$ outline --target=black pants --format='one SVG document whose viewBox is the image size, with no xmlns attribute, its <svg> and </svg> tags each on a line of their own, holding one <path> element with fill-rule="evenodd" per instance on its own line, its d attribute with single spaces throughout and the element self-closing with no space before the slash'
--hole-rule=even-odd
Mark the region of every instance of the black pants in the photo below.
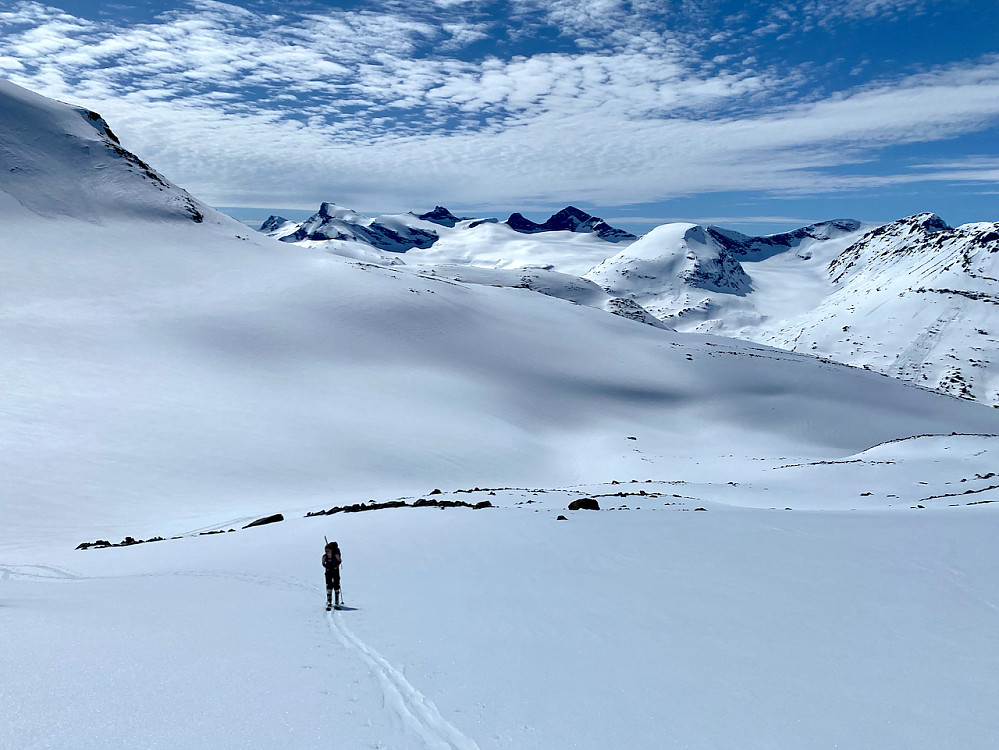
<svg viewBox="0 0 999 750">
<path fill-rule="evenodd" d="M 327 567 L 325 570 L 326 587 L 328 591 L 331 590 L 340 591 L 340 573 L 339 566 Z"/>
</svg>

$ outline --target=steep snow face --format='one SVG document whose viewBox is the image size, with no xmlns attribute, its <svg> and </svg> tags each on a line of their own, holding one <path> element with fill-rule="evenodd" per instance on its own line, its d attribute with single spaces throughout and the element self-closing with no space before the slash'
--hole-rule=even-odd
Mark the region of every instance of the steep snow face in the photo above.
<svg viewBox="0 0 999 750">
<path fill-rule="evenodd" d="M 932 258 L 926 256 L 927 240 L 933 235 L 953 229 L 934 213 L 922 213 L 871 230 L 833 261 L 828 268 L 834 284 L 840 284 L 858 272 L 868 276 L 880 274 L 901 264 L 905 272 L 912 271 L 911 257 L 919 255 L 930 263 L 924 267 L 921 262 L 916 264 L 922 267 L 921 274 L 933 275 L 952 259 L 935 253 Z M 951 246 L 949 255 L 956 249 Z"/>
<path fill-rule="evenodd" d="M 23 208 L 33 212 L 28 221 L 43 217 L 72 217 L 89 221 L 99 221 L 114 216 L 148 219 L 202 222 L 207 216 L 214 222 L 229 222 L 167 180 L 140 159 L 123 148 L 102 118 L 94 112 L 43 97 L 0 79 L 0 110 L 3 126 L 0 130 L 0 207 L 6 218 L 24 217 Z"/>
<path fill-rule="evenodd" d="M 835 291 L 815 309 L 766 334 L 761 332 L 757 340 L 801 351 L 810 351 L 957 395 L 999 405 L 999 363 L 994 355 L 999 345 L 999 223 L 973 223 L 953 229 L 934 214 L 923 214 L 892 223 L 869 233 L 829 264 L 829 274 Z"/>
<path fill-rule="evenodd" d="M 710 307 L 710 298 L 703 297 L 705 292 L 744 297 L 752 291 L 751 280 L 742 267 L 703 227 L 693 224 L 675 223 L 658 227 L 619 253 L 594 267 L 585 276 L 610 292 L 613 296 L 631 299 L 668 323 L 676 316 L 688 314 L 692 305 L 697 304 L 705 311 Z"/>
</svg>

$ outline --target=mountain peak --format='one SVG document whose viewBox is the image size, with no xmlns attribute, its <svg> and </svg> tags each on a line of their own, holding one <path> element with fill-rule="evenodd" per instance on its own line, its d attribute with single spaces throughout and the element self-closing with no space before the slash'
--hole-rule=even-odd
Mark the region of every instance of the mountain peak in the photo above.
<svg viewBox="0 0 999 750">
<path fill-rule="evenodd" d="M 512 213 L 506 224 L 516 231 L 524 233 L 535 233 L 551 231 L 567 231 L 577 233 L 590 233 L 595 234 L 602 239 L 612 242 L 631 241 L 637 239 L 636 236 L 611 226 L 601 219 L 593 216 L 578 208 L 570 205 L 554 214 L 542 224 L 531 221 L 519 213 Z"/>
<path fill-rule="evenodd" d="M 432 211 L 418 215 L 418 219 L 438 224 L 442 226 L 453 227 L 460 221 L 467 220 L 464 218 L 456 216 L 445 207 L 438 205 Z"/>
</svg>

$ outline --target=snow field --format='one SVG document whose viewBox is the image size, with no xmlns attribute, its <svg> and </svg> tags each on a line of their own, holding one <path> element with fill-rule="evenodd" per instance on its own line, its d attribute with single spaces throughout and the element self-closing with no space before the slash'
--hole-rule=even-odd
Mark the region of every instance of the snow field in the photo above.
<svg viewBox="0 0 999 750">
<path fill-rule="evenodd" d="M 986 746 L 999 728 L 990 707 L 999 684 L 995 631 L 999 621 L 999 564 L 989 551 L 999 520 L 991 506 L 933 511 L 810 512 L 743 509 L 712 504 L 701 513 L 674 508 L 568 513 L 569 521 L 553 520 L 564 504 L 535 504 L 483 510 L 398 509 L 297 520 L 230 534 L 87 552 L 39 550 L 48 567 L 0 562 L 0 602 L 14 637 L 3 640 L 1 690 L 11 721 L 0 747 L 256 747 L 299 748 L 330 741 L 345 747 L 436 748 L 631 748 L 811 747 L 953 748 Z M 338 539 L 344 552 L 343 587 L 349 611 L 325 614 L 320 561 L 322 534 Z"/>
</svg>

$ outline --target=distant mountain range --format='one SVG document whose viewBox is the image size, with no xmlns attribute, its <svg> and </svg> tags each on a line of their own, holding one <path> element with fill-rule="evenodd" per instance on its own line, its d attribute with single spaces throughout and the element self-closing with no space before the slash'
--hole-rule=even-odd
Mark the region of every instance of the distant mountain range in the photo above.
<svg viewBox="0 0 999 750">
<path fill-rule="evenodd" d="M 638 239 L 570 205 L 539 225 L 514 212 L 506 221 L 456 216 L 440 205 L 431 212 L 369 218 L 325 203 L 319 212 L 301 225 L 272 216 L 260 230 L 288 242 L 327 244 L 331 252 L 358 258 L 359 248 L 368 248 L 376 262 L 433 265 L 441 273 L 467 278 L 469 267 L 529 271 L 527 275 L 491 276 L 493 285 L 520 285 L 615 312 L 626 308 L 628 316 L 683 331 L 711 332 L 817 355 L 887 374 L 956 396 L 999 405 L 999 364 L 993 358 L 999 341 L 999 223 L 982 223 L 953 228 L 935 214 L 921 214 L 880 226 L 849 219 L 829 220 L 779 234 L 751 236 L 722 227 L 680 223 L 662 225 Z M 602 288 L 602 294 L 565 292 L 582 287 L 565 279 L 575 278 Z"/>
<path fill-rule="evenodd" d="M 260 227 L 260 231 L 286 242 L 319 241 L 337 240 L 362 243 L 382 251 L 405 252 L 413 248 L 428 248 L 441 237 L 437 227 L 473 229 L 484 224 L 501 223 L 494 218 L 457 217 L 443 206 L 419 215 L 412 213 L 371 218 L 331 203 L 322 203 L 318 212 L 304 222 L 296 223 L 275 215 L 270 216 Z M 540 224 L 529 220 L 519 213 L 514 213 L 502 224 L 521 234 L 533 234 L 549 232 L 569 232 L 594 235 L 609 242 L 630 242 L 638 238 L 634 235 L 611 226 L 601 219 L 569 205 Z"/>
</svg>

